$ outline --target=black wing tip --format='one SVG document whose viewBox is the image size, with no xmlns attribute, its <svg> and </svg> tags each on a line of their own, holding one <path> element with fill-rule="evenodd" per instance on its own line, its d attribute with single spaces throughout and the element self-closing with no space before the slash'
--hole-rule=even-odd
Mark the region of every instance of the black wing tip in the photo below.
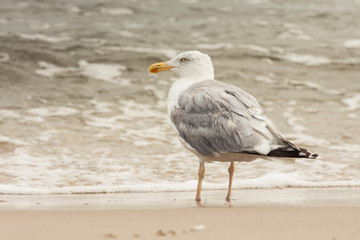
<svg viewBox="0 0 360 240">
<path fill-rule="evenodd" d="M 317 153 L 312 153 L 308 150 L 304 148 L 300 148 L 299 156 L 304 156 L 306 158 L 315 159 L 319 156 L 318 155 Z"/>
<path fill-rule="evenodd" d="M 281 157 L 300 158 L 304 158 L 315 159 L 319 156 L 318 155 L 317 153 L 312 153 L 306 149 L 304 148 L 298 148 L 300 149 L 292 148 L 279 148 L 271 151 L 266 155 L 268 156 Z"/>
</svg>

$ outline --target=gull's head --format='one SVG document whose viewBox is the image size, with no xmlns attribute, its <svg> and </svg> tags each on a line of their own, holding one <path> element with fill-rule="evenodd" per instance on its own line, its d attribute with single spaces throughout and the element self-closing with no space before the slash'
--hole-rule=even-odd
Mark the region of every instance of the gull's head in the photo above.
<svg viewBox="0 0 360 240">
<path fill-rule="evenodd" d="M 166 62 L 155 63 L 149 67 L 149 72 L 153 73 L 157 73 L 161 71 L 171 71 L 175 73 L 178 77 L 183 78 L 190 78 L 198 80 L 214 79 L 214 70 L 211 59 L 208 55 L 198 51 L 188 51 L 182 53 L 178 55 L 172 59 Z"/>
</svg>

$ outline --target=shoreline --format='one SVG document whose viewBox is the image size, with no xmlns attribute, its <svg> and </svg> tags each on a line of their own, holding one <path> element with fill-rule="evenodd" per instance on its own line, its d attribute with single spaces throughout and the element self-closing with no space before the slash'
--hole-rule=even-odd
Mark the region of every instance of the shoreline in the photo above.
<svg viewBox="0 0 360 240">
<path fill-rule="evenodd" d="M 0 195 L 0 211 L 23 210 L 110 210 L 133 209 L 171 209 L 194 208 L 199 206 L 208 208 L 229 207 L 316 207 L 360 207 L 360 188 L 356 187 L 340 187 L 336 188 L 295 188 L 273 189 L 233 189 L 231 205 L 225 201 L 226 190 L 203 190 L 201 204 L 199 205 L 194 201 L 195 191 L 183 192 L 157 192 L 135 193 L 117 193 L 95 194 L 42 195 Z"/>
<path fill-rule="evenodd" d="M 57 240 L 65 239 L 70 240 L 147 239 L 184 239 L 189 240 L 202 239 L 213 240 L 234 238 L 241 239 L 262 240 L 266 239 L 289 240 L 301 240 L 305 239 L 328 240 L 342 239 L 355 240 L 360 238 L 360 199 L 359 188 L 287 188 L 283 189 L 256 189 L 234 190 L 231 205 L 225 201 L 226 190 L 212 190 L 203 191 L 203 200 L 199 207 L 194 200 L 195 192 L 137 193 L 96 194 L 60 195 L 0 195 L 0 239 L 29 240 L 29 239 L 46 240 L 50 239 Z"/>
</svg>

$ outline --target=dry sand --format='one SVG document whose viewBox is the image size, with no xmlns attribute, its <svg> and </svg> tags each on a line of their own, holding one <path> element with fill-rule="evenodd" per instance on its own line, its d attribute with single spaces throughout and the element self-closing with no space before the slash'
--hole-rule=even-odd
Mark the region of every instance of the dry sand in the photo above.
<svg viewBox="0 0 360 240">
<path fill-rule="evenodd" d="M 169 209 L 117 210 L 53 211 L 5 211 L 0 213 L 0 239 L 28 240 L 35 239 L 40 240 L 59 239 L 63 240 L 100 239 L 225 239 L 284 239 L 288 240 L 305 239 L 327 240 L 344 239 L 360 239 L 360 208 L 355 207 L 242 207 L 240 208 L 201 208 Z"/>
<path fill-rule="evenodd" d="M 130 239 L 242 239 L 251 240 L 255 239 L 294 240 L 298 239 L 335 240 L 343 240 L 360 239 L 360 188 L 289 188 L 287 189 L 268 189 L 234 190 L 231 206 L 224 201 L 226 190 L 208 191 L 203 191 L 204 199 L 200 207 L 194 202 L 194 192 L 160 193 L 134 193 L 79 195 L 4 195 L 0 196 L 0 240 L 50 240 Z"/>
</svg>

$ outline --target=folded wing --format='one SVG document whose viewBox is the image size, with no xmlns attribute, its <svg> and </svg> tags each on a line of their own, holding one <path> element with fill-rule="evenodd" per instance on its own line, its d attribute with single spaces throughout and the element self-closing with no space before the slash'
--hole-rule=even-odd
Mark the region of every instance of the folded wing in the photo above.
<svg viewBox="0 0 360 240">
<path fill-rule="evenodd" d="M 213 156 L 217 154 L 228 153 L 246 153 L 282 157 L 299 157 L 312 158 L 317 157 L 305 149 L 299 148 L 284 138 L 258 103 L 254 97 L 237 87 L 213 80 L 206 80 L 194 84 L 181 93 L 171 113 L 171 119 L 181 138 L 199 153 L 205 156 Z"/>
</svg>

